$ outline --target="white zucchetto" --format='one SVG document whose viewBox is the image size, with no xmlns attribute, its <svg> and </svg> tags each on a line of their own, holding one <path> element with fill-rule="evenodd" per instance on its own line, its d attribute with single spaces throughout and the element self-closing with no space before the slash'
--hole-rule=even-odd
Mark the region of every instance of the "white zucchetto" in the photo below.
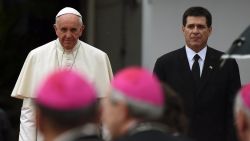
<svg viewBox="0 0 250 141">
<path fill-rule="evenodd" d="M 58 15 L 57 13 L 56 18 L 65 14 L 72 14 L 76 15 L 80 17 L 82 17 L 80 13 L 75 9 L 70 7 L 66 7 L 64 8 L 58 12 Z"/>
</svg>

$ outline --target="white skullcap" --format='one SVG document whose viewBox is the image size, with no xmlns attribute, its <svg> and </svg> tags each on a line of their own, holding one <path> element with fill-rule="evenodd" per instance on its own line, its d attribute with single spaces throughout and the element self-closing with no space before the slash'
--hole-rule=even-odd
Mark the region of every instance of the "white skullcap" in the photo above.
<svg viewBox="0 0 250 141">
<path fill-rule="evenodd" d="M 82 17 L 80 13 L 75 9 L 70 7 L 66 7 L 64 8 L 58 12 L 58 15 L 57 13 L 56 18 L 65 14 L 72 14 L 76 15 L 80 17 Z"/>
</svg>

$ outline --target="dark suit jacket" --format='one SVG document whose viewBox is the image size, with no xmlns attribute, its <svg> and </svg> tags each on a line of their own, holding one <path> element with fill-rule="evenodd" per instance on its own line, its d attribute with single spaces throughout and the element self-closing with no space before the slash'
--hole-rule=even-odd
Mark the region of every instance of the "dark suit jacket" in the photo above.
<svg viewBox="0 0 250 141">
<path fill-rule="evenodd" d="M 234 96 L 241 85 L 238 66 L 235 60 L 231 59 L 226 61 L 226 62 L 222 68 L 219 67 L 221 62 L 220 58 L 223 53 L 212 48 L 208 47 L 205 60 L 200 84 L 196 90 L 192 75 L 187 58 L 185 47 L 166 54 L 157 59 L 156 64 L 155 62 L 154 72 L 158 77 L 161 81 L 165 82 L 169 85 L 179 94 L 182 99 L 186 113 L 189 119 L 189 136 L 194 139 L 198 141 L 223 141 L 236 140 L 236 138 L 233 123 L 233 110 L 232 108 Z"/>
</svg>

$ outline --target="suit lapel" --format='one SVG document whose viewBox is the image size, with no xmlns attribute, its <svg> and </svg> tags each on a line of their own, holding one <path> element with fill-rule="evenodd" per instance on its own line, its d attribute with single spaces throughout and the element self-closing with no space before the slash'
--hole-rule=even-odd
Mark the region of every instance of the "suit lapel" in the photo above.
<svg viewBox="0 0 250 141">
<path fill-rule="evenodd" d="M 213 54 L 212 49 L 209 47 L 208 47 L 202 72 L 200 84 L 198 88 L 196 89 L 195 83 L 193 77 L 192 78 L 192 73 L 190 69 L 189 64 L 186 53 L 185 48 L 186 47 L 182 47 L 178 55 L 180 63 L 179 63 L 182 77 L 183 78 L 183 82 L 189 82 L 184 84 L 189 86 L 191 91 L 193 92 L 195 97 L 200 95 L 202 94 L 200 94 L 202 90 L 207 83 L 212 77 L 211 77 L 214 71 L 216 71 L 218 68 L 218 64 L 217 66 L 218 61 L 218 57 L 217 59 Z"/>
<path fill-rule="evenodd" d="M 211 76 L 212 72 L 214 72 L 217 68 L 216 61 L 217 63 L 217 58 L 214 57 L 211 52 L 212 50 L 208 47 L 206 55 L 204 64 L 203 69 L 202 75 L 201 78 L 201 85 L 200 83 L 197 93 L 198 95 L 209 80 L 210 78 L 211 80 Z"/>
<path fill-rule="evenodd" d="M 179 57 L 180 61 L 179 66 L 180 64 L 180 69 L 182 73 L 179 75 L 182 75 L 183 80 L 184 78 L 183 82 L 189 82 L 183 85 L 189 85 L 190 88 L 191 86 L 192 92 L 195 88 L 195 85 L 193 77 L 192 78 L 192 73 L 190 69 L 189 64 L 186 53 L 185 47 L 183 47 L 180 52 Z"/>
</svg>

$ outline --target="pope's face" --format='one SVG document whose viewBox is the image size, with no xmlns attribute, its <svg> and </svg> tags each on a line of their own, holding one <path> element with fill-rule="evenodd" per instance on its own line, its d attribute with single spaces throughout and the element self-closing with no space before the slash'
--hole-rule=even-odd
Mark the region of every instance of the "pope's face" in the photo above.
<svg viewBox="0 0 250 141">
<path fill-rule="evenodd" d="M 185 24 L 182 28 L 183 34 L 184 32 L 185 39 L 187 46 L 191 48 L 193 50 L 197 52 L 199 51 L 207 45 L 207 41 L 209 36 L 210 36 L 212 29 L 212 28 L 207 26 L 206 19 L 205 17 L 188 16 L 187 19 L 186 26 Z"/>
<path fill-rule="evenodd" d="M 73 14 L 66 14 L 57 18 L 56 23 L 54 26 L 55 31 L 57 36 L 58 37 L 60 42 L 63 47 L 63 48 L 68 49 L 73 49 L 76 44 L 79 38 L 82 34 L 82 32 L 84 28 L 81 22 L 80 21 L 79 17 Z"/>
</svg>

